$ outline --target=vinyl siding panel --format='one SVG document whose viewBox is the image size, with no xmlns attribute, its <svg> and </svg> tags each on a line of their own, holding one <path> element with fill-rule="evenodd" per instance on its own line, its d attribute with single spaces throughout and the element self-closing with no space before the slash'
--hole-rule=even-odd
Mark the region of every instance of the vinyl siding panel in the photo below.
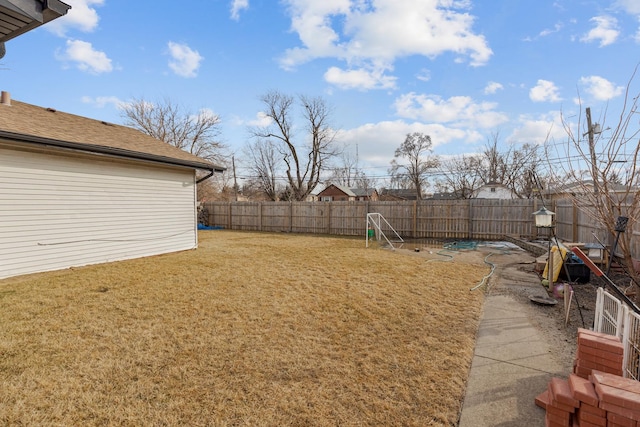
<svg viewBox="0 0 640 427">
<path fill-rule="evenodd" d="M 195 248 L 197 244 L 195 205 L 196 197 L 195 174 L 192 169 L 168 167 L 69 152 L 19 150 L 0 145 L 0 278 L 30 273 L 147 256 Z"/>
</svg>

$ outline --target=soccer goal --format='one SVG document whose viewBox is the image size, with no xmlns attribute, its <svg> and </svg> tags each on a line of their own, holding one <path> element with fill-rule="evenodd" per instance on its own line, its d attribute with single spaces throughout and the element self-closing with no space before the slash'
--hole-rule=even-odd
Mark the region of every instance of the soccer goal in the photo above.
<svg viewBox="0 0 640 427">
<path fill-rule="evenodd" d="M 404 241 L 396 231 L 380 213 L 368 213 L 367 216 L 366 243 L 367 248 L 369 245 L 369 241 L 375 239 L 380 243 L 385 243 L 391 247 L 391 249 L 395 249 L 394 243 L 404 243 Z"/>
</svg>

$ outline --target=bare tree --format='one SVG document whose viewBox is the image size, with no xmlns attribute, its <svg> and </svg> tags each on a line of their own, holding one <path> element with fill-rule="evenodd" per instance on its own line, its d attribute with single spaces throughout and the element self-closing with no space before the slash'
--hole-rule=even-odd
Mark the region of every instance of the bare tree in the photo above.
<svg viewBox="0 0 640 427">
<path fill-rule="evenodd" d="M 376 188 L 377 184 L 377 179 L 366 174 L 364 171 L 361 170 L 356 173 L 355 183 L 355 187 L 363 189 L 368 191 Z"/>
<path fill-rule="evenodd" d="M 364 170 L 360 168 L 358 154 L 354 155 L 352 151 L 346 150 L 342 150 L 338 156 L 339 162 L 333 169 L 327 180 L 327 182 L 333 183 L 345 186 L 349 188 L 359 188 L 367 190 L 375 188 L 376 180 L 366 174 Z"/>
<path fill-rule="evenodd" d="M 638 170 L 640 158 L 640 144 L 638 140 L 640 133 L 637 122 L 639 94 L 631 94 L 631 86 L 637 71 L 637 67 L 627 85 L 624 101 L 619 117 L 614 119 L 607 137 L 601 137 L 601 131 L 606 121 L 606 112 L 601 126 L 592 122 L 590 109 L 586 108 L 586 121 L 580 113 L 577 124 L 572 124 L 563 117 L 563 123 L 567 136 L 566 142 L 553 154 L 564 161 L 560 162 L 549 156 L 550 170 L 554 173 L 555 181 L 570 181 L 579 188 L 571 195 L 575 204 L 594 219 L 612 236 L 617 234 L 616 226 L 620 217 L 628 217 L 627 227 L 631 231 L 640 218 L 640 174 Z M 620 235 L 618 250 L 622 253 L 623 263 L 636 286 L 640 286 L 639 275 L 633 264 L 632 244 L 633 232 L 627 232 Z M 640 289 L 636 289 L 636 301 L 640 301 Z"/>
<path fill-rule="evenodd" d="M 449 191 L 459 198 L 471 198 L 479 187 L 485 184 L 494 183 L 499 183 L 510 189 L 519 198 L 532 198 L 536 196 L 537 187 L 532 176 L 542 179 L 547 177 L 541 171 L 544 164 L 540 146 L 532 144 L 523 144 L 519 146 L 512 144 L 506 145 L 506 149 L 501 149 L 499 143 L 499 133 L 493 133 L 481 153 L 473 154 L 467 154 L 449 159 L 441 162 L 438 178 L 436 184 L 441 191 Z"/>
<path fill-rule="evenodd" d="M 251 181 L 258 190 L 266 195 L 269 200 L 276 201 L 281 190 L 277 184 L 277 175 L 280 170 L 282 162 L 272 141 L 264 139 L 259 139 L 254 142 L 247 145 L 244 151 L 249 164 L 249 169 L 252 175 Z"/>
<path fill-rule="evenodd" d="M 403 143 L 395 151 L 394 158 L 391 162 L 391 167 L 389 171 L 392 176 L 392 180 L 396 179 L 400 181 L 410 182 L 416 192 L 418 200 L 423 199 L 423 191 L 429 184 L 427 180 L 429 172 L 439 165 L 439 159 L 431 154 L 432 141 L 430 136 L 418 132 L 407 134 Z M 409 163 L 398 163 L 398 159 L 404 159 Z"/>
<path fill-rule="evenodd" d="M 339 156 L 339 165 L 333 168 L 332 172 L 328 179 L 332 183 L 342 185 L 350 188 L 356 185 L 356 180 L 359 174 L 359 169 L 357 156 L 355 156 L 349 151 L 343 151 Z"/>
<path fill-rule="evenodd" d="M 206 110 L 202 110 L 196 114 L 186 111 L 168 99 L 157 102 L 150 102 L 140 97 L 125 105 L 122 110 L 122 115 L 125 120 L 125 125 L 135 128 L 148 135 L 207 160 L 218 163 L 224 163 L 222 153 L 224 145 L 217 140 L 220 133 L 219 125 L 221 121 L 218 115 Z"/>
<path fill-rule="evenodd" d="M 482 169 L 482 157 L 478 154 L 471 154 L 454 157 L 442 162 L 439 170 L 440 176 L 436 182 L 436 186 L 440 191 L 453 193 L 456 198 L 463 199 L 472 198 L 476 191 L 483 183 L 480 172 Z"/>
<path fill-rule="evenodd" d="M 499 183 L 507 187 L 519 198 L 530 198 L 535 197 L 534 191 L 535 186 L 531 179 L 531 172 L 539 176 L 541 175 L 541 166 L 543 162 L 539 146 L 532 144 L 524 144 L 519 147 L 512 144 L 507 146 L 506 150 L 499 150 L 499 133 L 493 133 L 482 153 L 482 161 L 480 167 L 481 178 L 484 184 L 491 183 Z"/>
<path fill-rule="evenodd" d="M 294 200 L 303 201 L 319 183 L 321 174 L 325 170 L 328 160 L 336 154 L 334 143 L 336 132 L 329 124 L 330 114 L 330 109 L 322 98 L 318 97 L 313 98 L 301 95 L 297 99 L 297 105 L 295 98 L 277 91 L 272 91 L 260 97 L 265 109 L 264 114 L 271 119 L 271 124 L 263 128 L 255 128 L 251 130 L 253 137 L 270 141 L 281 157 L 284 165 L 288 186 L 287 196 Z M 300 106 L 300 115 L 305 124 L 304 128 L 297 128 L 294 123 L 296 105 Z"/>
</svg>

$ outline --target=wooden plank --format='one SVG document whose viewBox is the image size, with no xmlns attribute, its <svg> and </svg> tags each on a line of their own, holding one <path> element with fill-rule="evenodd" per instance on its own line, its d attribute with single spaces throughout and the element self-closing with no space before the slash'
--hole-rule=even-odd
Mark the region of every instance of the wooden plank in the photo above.
<svg viewBox="0 0 640 427">
<path fill-rule="evenodd" d="M 540 231 L 535 227 L 533 214 L 540 206 L 540 200 L 507 200 L 472 199 L 468 200 L 431 200 L 396 202 L 375 201 L 337 202 L 211 202 L 204 203 L 209 212 L 210 224 L 241 230 L 259 230 L 273 232 L 289 231 L 303 233 L 359 236 L 366 227 L 366 213 L 380 213 L 400 235 L 406 238 L 429 239 L 455 239 L 492 240 L 501 239 L 506 235 L 536 239 Z M 611 244 L 607 231 L 598 222 L 591 206 L 575 204 L 572 199 L 562 199 L 553 204 L 546 202 L 547 208 L 556 211 L 556 236 L 566 241 L 594 242 L 593 232 L 607 244 Z M 628 227 L 634 258 L 640 259 L 640 230 L 637 225 Z"/>
</svg>

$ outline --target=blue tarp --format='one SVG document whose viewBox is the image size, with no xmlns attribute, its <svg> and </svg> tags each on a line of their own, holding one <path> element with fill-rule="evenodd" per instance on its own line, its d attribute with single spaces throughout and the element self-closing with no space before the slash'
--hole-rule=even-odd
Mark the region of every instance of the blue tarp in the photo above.
<svg viewBox="0 0 640 427">
<path fill-rule="evenodd" d="M 202 224 L 198 224 L 198 230 L 221 230 L 224 228 L 220 226 L 207 226 Z"/>
</svg>

